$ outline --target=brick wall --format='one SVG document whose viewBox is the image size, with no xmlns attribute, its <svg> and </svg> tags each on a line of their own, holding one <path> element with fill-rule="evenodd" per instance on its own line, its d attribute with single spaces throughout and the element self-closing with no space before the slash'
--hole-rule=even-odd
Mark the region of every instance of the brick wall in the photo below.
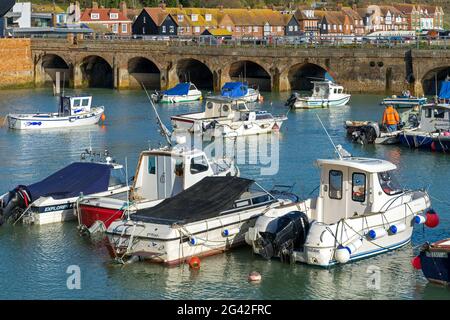
<svg viewBox="0 0 450 320">
<path fill-rule="evenodd" d="M 28 87 L 33 85 L 33 65 L 31 55 L 31 43 L 29 39 L 0 39 L 0 88 Z"/>
</svg>

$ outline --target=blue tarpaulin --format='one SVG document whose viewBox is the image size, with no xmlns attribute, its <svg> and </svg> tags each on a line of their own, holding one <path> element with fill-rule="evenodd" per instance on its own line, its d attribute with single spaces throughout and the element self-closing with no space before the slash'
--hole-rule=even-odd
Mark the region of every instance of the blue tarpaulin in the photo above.
<svg viewBox="0 0 450 320">
<path fill-rule="evenodd" d="M 168 90 L 163 91 L 163 94 L 170 95 L 168 96 L 183 95 L 187 95 L 189 91 L 190 85 L 190 83 L 179 83 L 174 87 Z"/>
<path fill-rule="evenodd" d="M 445 81 L 441 82 L 441 87 L 439 95 L 440 100 L 441 99 L 450 99 L 450 81 Z"/>
<path fill-rule="evenodd" d="M 248 91 L 248 86 L 246 83 L 240 82 L 229 82 L 225 83 L 221 90 L 221 95 L 223 96 L 235 98 L 241 97 L 246 95 Z"/>
<path fill-rule="evenodd" d="M 81 192 L 86 195 L 107 191 L 109 183 L 110 175 L 112 166 L 107 164 L 92 163 L 86 162 L 75 162 L 49 176 L 41 181 L 27 186 L 22 186 L 28 191 L 32 202 L 43 196 L 50 196 L 56 199 L 61 199 L 79 196 Z"/>
</svg>

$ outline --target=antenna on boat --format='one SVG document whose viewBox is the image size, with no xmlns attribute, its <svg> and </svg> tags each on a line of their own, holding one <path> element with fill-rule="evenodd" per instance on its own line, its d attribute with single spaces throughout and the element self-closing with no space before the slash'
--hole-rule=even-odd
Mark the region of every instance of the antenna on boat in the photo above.
<svg viewBox="0 0 450 320">
<path fill-rule="evenodd" d="M 128 172 L 128 166 L 127 157 L 125 157 L 125 173 L 126 177 L 127 195 L 127 206 L 126 210 L 127 216 L 127 220 L 130 220 L 129 205 L 129 189 Z"/>
<path fill-rule="evenodd" d="M 165 137 L 168 144 L 171 148 L 172 144 L 171 139 L 170 140 L 171 135 L 169 131 L 166 126 L 165 126 L 161 120 L 161 119 L 151 98 L 146 89 L 145 85 L 141 82 L 141 84 L 150 102 L 151 106 L 152 106 L 157 118 L 157 124 L 159 125 L 160 129 L 160 133 Z"/>
<path fill-rule="evenodd" d="M 321 125 L 329 139 L 335 150 L 335 151 L 339 157 L 340 161 L 341 159 L 342 161 L 343 157 L 341 153 L 333 141 L 326 128 L 325 127 L 318 114 L 316 114 L 317 117 Z"/>
</svg>

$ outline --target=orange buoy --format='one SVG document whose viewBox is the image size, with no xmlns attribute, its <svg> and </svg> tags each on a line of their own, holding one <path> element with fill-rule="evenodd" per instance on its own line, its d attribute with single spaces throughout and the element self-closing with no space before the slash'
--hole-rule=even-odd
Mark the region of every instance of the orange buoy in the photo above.
<svg viewBox="0 0 450 320">
<path fill-rule="evenodd" d="M 101 120 L 104 121 L 105 121 L 106 117 L 104 113 L 101 115 Z"/>
<path fill-rule="evenodd" d="M 192 257 L 189 261 L 189 264 L 190 268 L 195 269 L 199 269 L 200 267 L 200 259 L 196 256 Z"/>
<path fill-rule="evenodd" d="M 248 281 L 253 282 L 260 282 L 262 278 L 260 273 L 256 271 L 254 271 L 250 273 L 248 277 Z"/>
</svg>

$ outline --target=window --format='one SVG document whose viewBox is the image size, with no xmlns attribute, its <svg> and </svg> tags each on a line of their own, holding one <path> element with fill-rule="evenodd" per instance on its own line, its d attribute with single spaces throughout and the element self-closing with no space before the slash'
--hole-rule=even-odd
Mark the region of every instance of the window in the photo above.
<svg viewBox="0 0 450 320">
<path fill-rule="evenodd" d="M 112 28 L 113 33 L 118 33 L 118 24 L 114 24 L 113 23 Z"/>
<path fill-rule="evenodd" d="M 195 174 L 207 171 L 209 167 L 208 168 L 208 164 L 204 156 L 199 156 L 191 159 L 191 161 L 190 170 L 191 174 Z"/>
<path fill-rule="evenodd" d="M 182 15 L 178 15 L 177 18 L 178 22 L 183 22 L 184 20 L 184 16 Z"/>
<path fill-rule="evenodd" d="M 169 29 L 169 33 L 173 33 L 171 34 L 175 33 L 175 29 L 174 26 L 170 26 Z"/>
<path fill-rule="evenodd" d="M 143 23 L 146 24 L 146 17 L 144 15 L 143 19 Z"/>
<path fill-rule="evenodd" d="M 91 19 L 94 20 L 98 20 L 100 17 L 98 13 L 91 13 Z"/>
<path fill-rule="evenodd" d="M 258 26 L 254 26 L 253 29 L 254 32 L 258 32 Z"/>
<path fill-rule="evenodd" d="M 191 16 L 191 20 L 195 22 L 196 21 L 198 21 L 198 15 L 196 14 L 192 14 Z"/>
<path fill-rule="evenodd" d="M 73 102 L 73 107 L 80 107 L 81 105 L 81 99 L 74 99 Z"/>
<path fill-rule="evenodd" d="M 197 26 L 195 27 L 194 28 L 194 32 L 196 33 L 200 33 L 200 28 L 201 27 Z"/>
<path fill-rule="evenodd" d="M 298 32 L 296 31 L 298 31 L 298 27 L 296 24 L 294 27 L 294 31 Z M 281 29 L 281 27 L 278 28 Z M 279 31 L 281 31 L 280 29 Z"/>
<path fill-rule="evenodd" d="M 154 156 L 150 156 L 148 159 L 148 173 L 151 174 L 155 174 L 156 172 L 156 157 Z"/>
<path fill-rule="evenodd" d="M 352 200 L 358 202 L 365 202 L 366 194 L 366 175 L 362 173 L 353 173 L 352 178 Z"/>
<path fill-rule="evenodd" d="M 230 26 L 228 26 L 226 27 L 227 31 L 232 32 L 232 27 Z"/>
<path fill-rule="evenodd" d="M 118 13 L 110 13 L 110 19 L 115 20 L 119 19 L 118 18 Z"/>
<path fill-rule="evenodd" d="M 109 180 L 109 187 L 112 187 L 126 184 L 126 176 L 124 171 L 123 168 L 115 168 L 117 169 L 112 169 L 111 172 Z"/>
<path fill-rule="evenodd" d="M 166 33 L 166 26 L 162 26 L 162 31 L 160 32 L 165 33 Z"/>
<path fill-rule="evenodd" d="M 242 31 L 241 30 L 241 29 L 238 25 L 236 28 L 237 33 L 238 32 Z"/>
<path fill-rule="evenodd" d="M 338 200 L 342 199 L 343 179 L 343 174 L 341 171 L 331 170 L 329 172 L 329 198 L 332 199 L 336 199 Z"/>
<path fill-rule="evenodd" d="M 208 21 L 212 21 L 212 15 L 210 14 L 205 14 L 205 20 Z"/>
<path fill-rule="evenodd" d="M 380 185 L 383 191 L 384 192 L 388 195 L 394 195 L 402 193 L 403 191 L 400 186 L 395 177 L 389 172 L 387 171 L 385 172 L 378 173 L 378 174 Z"/>
<path fill-rule="evenodd" d="M 282 32 L 282 27 L 280 26 L 277 27 L 277 32 Z"/>
<path fill-rule="evenodd" d="M 86 107 L 90 106 L 89 105 L 89 100 L 91 99 L 87 98 L 84 98 L 86 99 L 82 99 L 81 106 Z"/>
<path fill-rule="evenodd" d="M 288 28 L 291 33 L 293 30 L 293 26 L 289 26 Z"/>
<path fill-rule="evenodd" d="M 443 119 L 445 116 L 446 111 L 441 109 L 434 109 L 434 118 Z"/>
<path fill-rule="evenodd" d="M 250 25 L 248 28 L 248 32 L 251 33 L 252 32 L 252 28 Z"/>
<path fill-rule="evenodd" d="M 122 33 L 127 33 L 127 24 L 123 24 L 121 25 L 122 29 Z"/>
</svg>

